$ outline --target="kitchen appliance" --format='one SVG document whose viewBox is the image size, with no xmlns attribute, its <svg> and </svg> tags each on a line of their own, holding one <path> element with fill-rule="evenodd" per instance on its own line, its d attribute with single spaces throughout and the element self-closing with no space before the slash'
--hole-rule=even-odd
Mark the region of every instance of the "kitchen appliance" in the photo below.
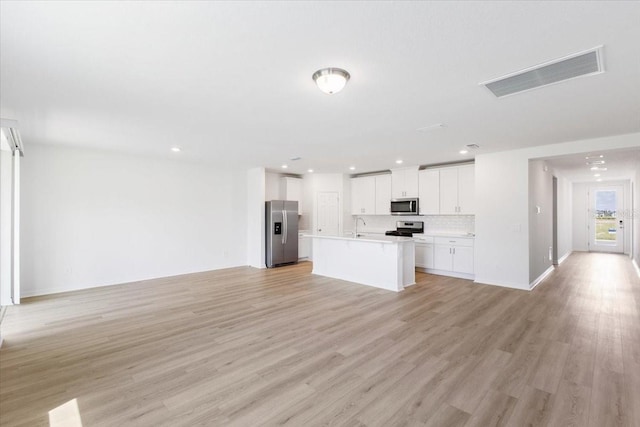
<svg viewBox="0 0 640 427">
<path fill-rule="evenodd" d="M 405 221 L 396 221 L 396 230 L 386 231 L 384 235 L 397 236 L 408 237 L 412 237 L 414 233 L 424 233 L 424 221 L 410 221 L 412 222 Z"/>
<path fill-rule="evenodd" d="M 400 199 L 392 199 L 390 203 L 390 211 L 392 215 L 418 215 L 419 211 L 418 198 L 404 198 Z"/>
<path fill-rule="evenodd" d="M 266 201 L 265 217 L 266 245 L 266 266 L 270 268 L 288 264 L 297 263 L 298 259 L 298 201 Z"/>
</svg>

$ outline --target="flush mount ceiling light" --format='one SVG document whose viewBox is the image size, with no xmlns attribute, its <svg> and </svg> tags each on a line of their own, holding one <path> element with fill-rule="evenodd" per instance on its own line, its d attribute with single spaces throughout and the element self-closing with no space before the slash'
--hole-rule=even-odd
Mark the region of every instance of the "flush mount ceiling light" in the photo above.
<svg viewBox="0 0 640 427">
<path fill-rule="evenodd" d="M 398 164 L 402 164 L 403 162 L 403 160 L 399 159 L 394 163 Z"/>
<path fill-rule="evenodd" d="M 356 169 L 355 166 L 352 166 L 348 168 L 351 170 L 355 170 Z"/>
<path fill-rule="evenodd" d="M 174 152 L 181 152 L 181 148 L 176 146 L 175 146 L 171 148 L 171 151 Z"/>
<path fill-rule="evenodd" d="M 468 150 L 464 149 L 463 149 L 459 151 L 460 152 L 458 153 L 463 155 L 468 153 Z"/>
<path fill-rule="evenodd" d="M 342 90 L 350 78 L 350 74 L 345 70 L 338 68 L 325 68 L 317 71 L 311 76 L 321 91 L 327 94 L 333 94 Z"/>
</svg>

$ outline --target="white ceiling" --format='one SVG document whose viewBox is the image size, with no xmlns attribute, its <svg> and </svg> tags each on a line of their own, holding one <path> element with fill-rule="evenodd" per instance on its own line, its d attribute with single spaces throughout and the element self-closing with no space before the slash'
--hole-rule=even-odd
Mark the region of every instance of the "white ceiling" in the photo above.
<svg viewBox="0 0 640 427">
<path fill-rule="evenodd" d="M 595 152 L 586 152 L 580 155 L 560 156 L 546 159 L 548 164 L 561 173 L 561 175 L 570 180 L 576 182 L 595 181 L 597 178 L 603 181 L 622 180 L 632 178 L 632 173 L 640 168 L 640 140 L 638 148 L 618 150 L 606 150 Z M 595 160 L 601 160 L 606 163 L 596 166 L 608 169 L 605 171 L 591 171 L 590 167 L 595 166 L 587 164 Z M 600 174 L 596 178 L 595 174 Z"/>
<path fill-rule="evenodd" d="M 347 172 L 352 164 L 358 172 L 388 169 L 401 157 L 406 165 L 448 162 L 472 157 L 457 154 L 464 144 L 480 144 L 482 153 L 640 131 L 640 2 L 140 2 L 0 2 L 0 7 L 0 116 L 19 120 L 27 156 L 29 143 L 56 144 L 99 148 L 155 156 L 173 156 L 241 167 L 262 166 L 275 169 L 288 162 L 290 172 Z M 498 99 L 477 83 L 603 44 L 605 73 Z M 331 66 L 347 69 L 353 77 L 342 93 L 327 96 L 316 88 L 310 76 L 318 69 Z M 422 132 L 415 129 L 444 122 L 445 128 Z M 184 148 L 178 155 L 168 150 L 174 144 Z"/>
</svg>

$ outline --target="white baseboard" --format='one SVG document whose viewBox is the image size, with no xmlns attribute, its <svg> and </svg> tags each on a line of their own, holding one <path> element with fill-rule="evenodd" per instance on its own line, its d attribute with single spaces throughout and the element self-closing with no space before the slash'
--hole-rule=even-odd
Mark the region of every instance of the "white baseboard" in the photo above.
<svg viewBox="0 0 640 427">
<path fill-rule="evenodd" d="M 530 289 L 532 290 L 539 284 L 550 274 L 554 271 L 555 267 L 555 266 L 552 265 L 544 272 L 530 284 Z"/>
<path fill-rule="evenodd" d="M 507 283 L 503 281 L 489 279 L 479 278 L 474 279 L 474 283 L 481 285 L 486 285 L 502 287 L 520 290 L 530 291 L 529 285 L 525 284 Z"/>
<path fill-rule="evenodd" d="M 574 251 L 568 251 L 567 253 L 560 258 L 558 260 L 558 265 L 562 264 L 572 253 Z"/>
<path fill-rule="evenodd" d="M 464 279 L 473 280 L 475 276 L 473 274 L 461 273 L 449 271 L 433 269 L 418 267 L 414 268 L 418 271 L 430 274 L 459 278 Z"/>
</svg>

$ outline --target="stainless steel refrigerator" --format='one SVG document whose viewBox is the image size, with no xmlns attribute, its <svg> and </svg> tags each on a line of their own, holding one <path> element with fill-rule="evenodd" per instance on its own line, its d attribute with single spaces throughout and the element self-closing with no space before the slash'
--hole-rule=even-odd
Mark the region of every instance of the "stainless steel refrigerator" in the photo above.
<svg viewBox="0 0 640 427">
<path fill-rule="evenodd" d="M 270 268 L 286 264 L 296 263 L 298 260 L 298 201 L 276 201 L 266 201 L 266 219 L 265 223 L 266 237 L 266 266 Z"/>
</svg>

